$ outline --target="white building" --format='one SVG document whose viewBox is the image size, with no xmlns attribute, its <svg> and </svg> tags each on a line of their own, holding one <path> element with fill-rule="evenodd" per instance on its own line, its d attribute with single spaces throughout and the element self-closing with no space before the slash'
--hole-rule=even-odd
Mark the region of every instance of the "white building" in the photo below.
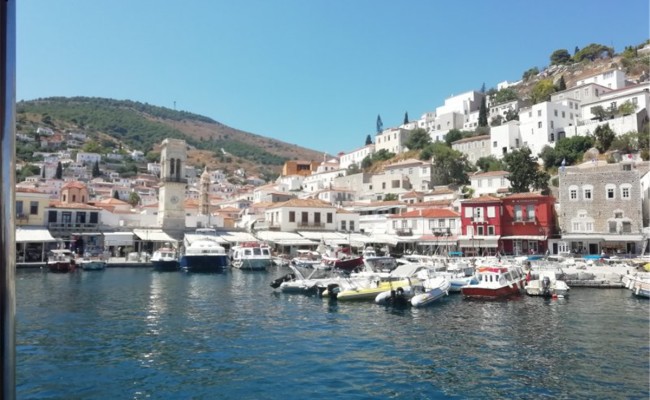
<svg viewBox="0 0 650 400">
<path fill-rule="evenodd" d="M 161 166 L 160 163 L 155 162 L 153 163 L 147 163 L 147 172 L 148 172 L 155 176 L 160 177 L 161 170 Z"/>
<path fill-rule="evenodd" d="M 578 115 L 576 110 L 568 108 L 570 106 L 559 103 L 543 102 L 521 110 L 519 114 L 521 145 L 529 148 L 534 156 L 538 155 L 544 146 L 549 145 L 554 146 L 554 143 L 562 136 L 558 133 L 565 132 L 564 127 L 576 125 Z"/>
<path fill-rule="evenodd" d="M 328 203 L 319 200 L 311 199 L 294 199 L 267 207 L 265 215 L 266 226 L 272 229 L 278 229 L 283 232 L 293 232 L 299 230 L 318 230 L 333 231 L 337 230 L 337 220 L 335 217 L 337 208 Z"/>
<path fill-rule="evenodd" d="M 78 152 L 76 156 L 76 162 L 81 164 L 92 165 L 96 162 L 100 162 L 101 160 L 101 155 L 97 153 L 92 153 Z"/>
<path fill-rule="evenodd" d="M 519 121 L 513 120 L 505 123 L 499 126 L 492 127 L 490 131 L 490 154 L 500 160 L 507 153 L 520 148 L 521 142 L 519 126 Z"/>
<path fill-rule="evenodd" d="M 407 150 L 405 144 L 410 137 L 411 131 L 399 128 L 389 128 L 378 134 L 375 139 L 375 151 L 377 152 L 383 149 L 396 154 L 399 154 Z"/>
<path fill-rule="evenodd" d="M 341 155 L 339 159 L 340 161 L 340 168 L 345 169 L 349 168 L 352 164 L 356 164 L 357 166 L 361 166 L 361 163 L 365 157 L 370 156 L 374 153 L 375 149 L 375 144 L 370 144 L 363 147 Z"/>
<path fill-rule="evenodd" d="M 509 173 L 506 171 L 490 171 L 488 172 L 479 172 L 469 176 L 470 179 L 471 187 L 474 191 L 474 197 L 479 197 L 485 194 L 495 194 L 509 191 L 510 185 L 508 178 Z"/>
<path fill-rule="evenodd" d="M 625 85 L 626 77 L 625 72 L 621 70 L 612 69 L 612 70 L 607 71 L 588 76 L 577 81 L 576 86 L 579 86 L 590 83 L 595 83 L 614 90 L 624 88 L 626 84 Z"/>
<path fill-rule="evenodd" d="M 340 169 L 336 170 L 330 170 L 322 172 L 314 173 L 311 175 L 305 177 L 303 181 L 303 190 L 310 193 L 318 191 L 333 186 L 334 182 L 336 178 L 345 176 L 347 173 L 347 169 Z"/>
<path fill-rule="evenodd" d="M 408 159 L 384 166 L 384 170 L 380 173 L 371 176 L 371 184 L 369 188 L 375 195 L 375 199 L 379 200 L 383 199 L 386 194 L 394 194 L 398 195 L 413 190 L 425 191 L 431 189 L 431 178 L 432 170 L 431 163 L 415 159 Z"/>
</svg>

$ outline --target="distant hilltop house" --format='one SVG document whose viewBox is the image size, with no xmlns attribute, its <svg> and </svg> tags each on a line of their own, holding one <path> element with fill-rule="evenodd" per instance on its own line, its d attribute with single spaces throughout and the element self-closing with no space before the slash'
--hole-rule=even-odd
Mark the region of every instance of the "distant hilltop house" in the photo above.
<svg viewBox="0 0 650 400">
<path fill-rule="evenodd" d="M 314 161 L 294 160 L 290 160 L 285 162 L 282 169 L 282 176 L 299 175 L 304 176 L 308 176 L 315 172 L 319 165 L 319 162 Z"/>
</svg>

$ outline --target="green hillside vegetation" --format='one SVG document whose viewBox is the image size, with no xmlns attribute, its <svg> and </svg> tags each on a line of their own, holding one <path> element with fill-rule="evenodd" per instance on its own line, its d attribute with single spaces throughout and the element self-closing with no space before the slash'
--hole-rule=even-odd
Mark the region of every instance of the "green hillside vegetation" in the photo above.
<svg viewBox="0 0 650 400">
<path fill-rule="evenodd" d="M 17 108 L 18 132 L 25 128 L 24 124 L 27 120 L 27 116 L 40 116 L 40 122 L 43 126 L 58 127 L 62 122 L 71 129 L 75 128 L 90 135 L 105 134 L 115 138 L 115 144 L 122 143 L 131 149 L 139 149 L 146 153 L 152 150 L 166 138 L 185 139 L 189 145 L 201 150 L 211 151 L 218 159 L 223 159 L 224 155 L 221 149 L 234 156 L 249 160 L 259 164 L 279 166 L 287 159 L 250 144 L 242 142 L 232 135 L 224 137 L 214 136 L 213 140 L 204 140 L 186 135 L 181 130 L 170 125 L 169 121 L 205 123 L 224 126 L 209 118 L 183 111 L 177 111 L 137 102 L 97 98 L 78 97 L 70 98 L 54 97 L 50 98 L 19 102 Z M 111 146 L 105 146 L 99 151 L 108 152 L 112 150 Z"/>
</svg>

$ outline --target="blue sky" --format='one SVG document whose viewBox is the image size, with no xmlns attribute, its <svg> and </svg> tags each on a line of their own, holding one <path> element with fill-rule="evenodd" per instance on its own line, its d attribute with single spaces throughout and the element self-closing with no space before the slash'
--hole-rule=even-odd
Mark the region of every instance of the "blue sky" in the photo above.
<svg viewBox="0 0 650 400">
<path fill-rule="evenodd" d="M 377 114 L 381 115 L 385 127 L 400 125 L 406 111 L 412 120 L 442 104 L 446 97 L 473 89 L 496 87 L 497 82 L 519 80 L 526 69 L 547 67 L 550 54 L 556 49 L 572 50 L 595 42 L 613 47 L 618 53 L 627 45 L 640 44 L 650 36 L 648 0 L 624 0 L 619 2 L 591 0 L 529 2 L 520 0 L 495 1 L 377 0 L 193 0 L 183 1 L 123 0 L 21 0 L 17 5 L 17 100 L 54 96 L 90 96 L 139 101 L 184 110 L 208 116 L 232 127 L 332 154 L 362 147 L 368 134 L 374 135 Z"/>
</svg>

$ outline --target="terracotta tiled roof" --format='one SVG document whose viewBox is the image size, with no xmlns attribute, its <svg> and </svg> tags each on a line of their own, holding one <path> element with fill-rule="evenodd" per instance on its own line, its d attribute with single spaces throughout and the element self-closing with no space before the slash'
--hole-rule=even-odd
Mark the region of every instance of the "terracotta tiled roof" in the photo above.
<svg viewBox="0 0 650 400">
<path fill-rule="evenodd" d="M 427 209 L 420 209 L 398 214 L 392 215 L 388 218 L 456 218 L 460 216 L 460 214 L 451 210 L 442 208 L 429 208 Z"/>
<path fill-rule="evenodd" d="M 331 204 L 320 200 L 314 199 L 299 199 L 295 198 L 297 199 L 292 199 L 287 201 L 275 204 L 267 208 L 271 209 L 285 207 L 292 207 L 315 208 L 334 208 Z"/>
<path fill-rule="evenodd" d="M 525 193 L 514 193 L 507 196 L 503 199 L 510 199 L 529 198 L 535 198 L 546 197 L 539 193 L 535 192 L 529 192 Z"/>
<path fill-rule="evenodd" d="M 96 207 L 88 204 L 82 203 L 63 203 L 59 201 L 53 201 L 49 203 L 49 207 L 51 208 L 66 209 L 78 209 L 97 210 L 101 210 L 101 208 L 100 207 Z"/>
<path fill-rule="evenodd" d="M 86 187 L 86 185 L 81 182 L 75 181 L 71 181 L 73 182 L 69 182 L 63 185 L 61 189 L 75 188 L 78 189 L 85 189 Z"/>
<path fill-rule="evenodd" d="M 16 193 L 35 193 L 44 194 L 46 193 L 37 189 L 24 187 L 16 187 Z"/>
<path fill-rule="evenodd" d="M 98 206 L 103 205 L 112 205 L 116 206 L 121 205 L 128 205 L 129 203 L 125 201 L 110 197 L 112 198 L 101 199 L 94 204 Z"/>
<path fill-rule="evenodd" d="M 492 202 L 501 202 L 501 198 L 496 197 L 488 195 L 484 195 L 477 198 L 464 200 L 460 203 L 467 204 L 477 203 Z"/>
</svg>

